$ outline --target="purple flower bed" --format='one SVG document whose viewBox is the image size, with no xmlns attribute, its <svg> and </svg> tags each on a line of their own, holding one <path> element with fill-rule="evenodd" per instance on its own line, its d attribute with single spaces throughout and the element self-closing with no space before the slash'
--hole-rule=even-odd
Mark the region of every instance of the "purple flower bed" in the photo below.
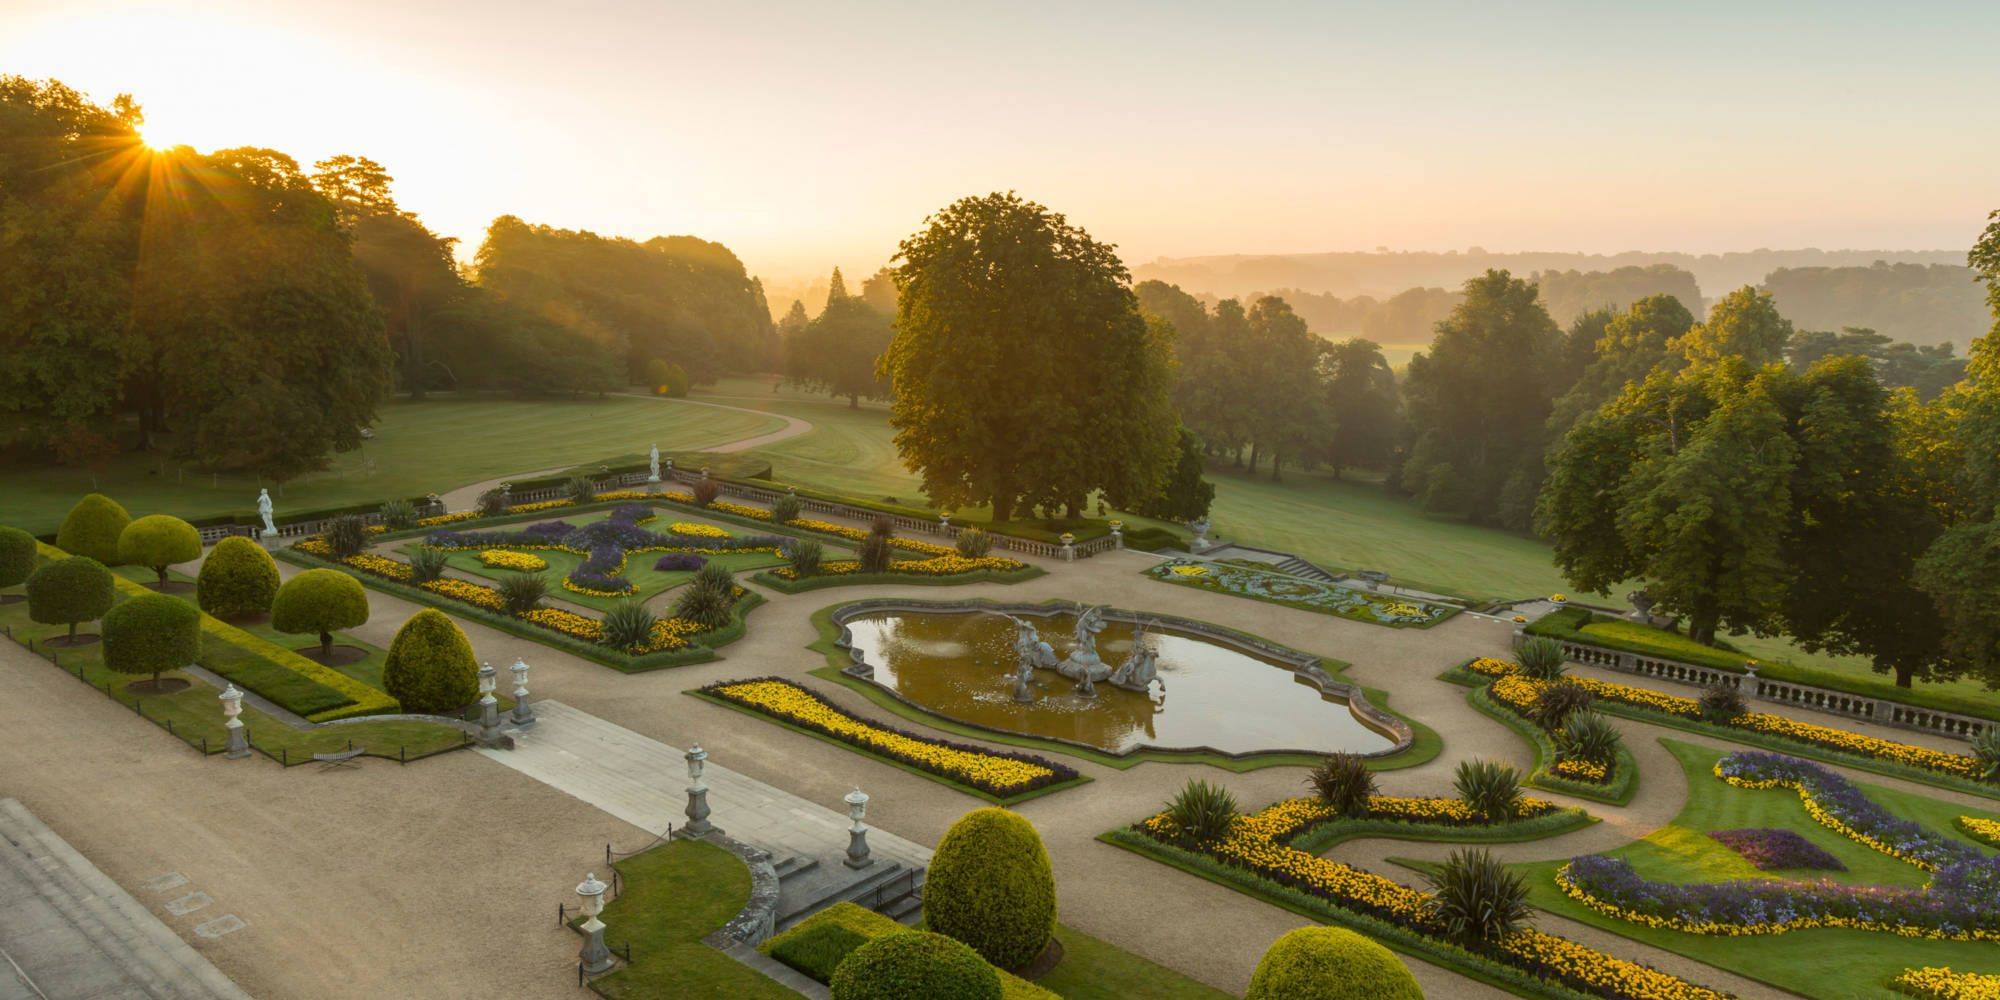
<svg viewBox="0 0 2000 1000">
<path fill-rule="evenodd" d="M 626 559 L 626 550 L 615 545 L 600 545 L 592 548 L 583 563 L 569 574 L 568 581 L 575 586 L 594 591 L 628 593 L 635 589 L 635 584 L 620 574 Z"/>
<path fill-rule="evenodd" d="M 1751 783 L 1772 782 L 1800 788 L 1820 809 L 1844 826 L 1877 842 L 1889 855 L 1931 871 L 1982 857 L 1978 850 L 1958 840 L 1930 830 L 1920 824 L 1894 816 L 1863 793 L 1853 782 L 1819 765 L 1775 753 L 1744 751 L 1730 754 L 1719 761 L 1715 769 L 1718 776 Z"/>
<path fill-rule="evenodd" d="M 654 565 L 654 570 L 667 572 L 682 571 L 697 571 L 707 564 L 707 559 L 701 555 L 690 553 L 668 553 L 660 558 Z"/>
<path fill-rule="evenodd" d="M 1846 867 L 1840 860 L 1794 831 L 1782 829 L 1753 828 L 1709 832 L 1709 836 L 1733 850 L 1761 870 L 1811 869 L 1816 870 L 1845 871 Z"/>
<path fill-rule="evenodd" d="M 544 539 L 551 543 L 559 540 L 575 530 L 575 526 L 567 522 L 558 520 L 557 521 L 543 522 L 532 525 L 525 529 L 522 534 Z"/>
<path fill-rule="evenodd" d="M 626 524 L 635 524 L 641 521 L 655 516 L 653 509 L 645 504 L 632 503 L 619 505 L 613 509 L 609 516 L 609 520 Z"/>
</svg>

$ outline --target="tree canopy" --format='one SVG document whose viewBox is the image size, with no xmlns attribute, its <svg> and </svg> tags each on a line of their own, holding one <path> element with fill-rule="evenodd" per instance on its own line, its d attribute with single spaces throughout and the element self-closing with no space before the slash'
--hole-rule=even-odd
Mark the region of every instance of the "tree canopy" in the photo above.
<svg viewBox="0 0 2000 1000">
<path fill-rule="evenodd" d="M 792 384 L 846 398 L 856 407 L 860 398 L 887 399 L 889 386 L 876 366 L 892 337 L 891 318 L 860 298 L 846 294 L 844 280 L 835 268 L 826 305 L 817 317 L 789 329 L 782 345 L 785 375 Z M 784 322 L 793 323 L 790 314 Z"/>
</svg>

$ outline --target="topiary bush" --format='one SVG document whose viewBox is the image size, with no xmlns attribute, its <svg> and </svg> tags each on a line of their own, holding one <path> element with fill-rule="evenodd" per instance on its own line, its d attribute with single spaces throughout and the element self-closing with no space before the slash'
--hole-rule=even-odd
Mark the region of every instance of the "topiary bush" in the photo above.
<svg viewBox="0 0 2000 1000">
<path fill-rule="evenodd" d="M 835 970 L 829 985 L 831 1000 L 999 1000 L 1003 997 L 1000 975 L 971 948 L 945 935 L 921 931 L 908 931 L 879 937 L 855 949 Z"/>
<path fill-rule="evenodd" d="M 93 493 L 86 496 L 73 507 L 62 522 L 57 535 L 57 546 L 72 555 L 89 557 L 106 566 L 119 565 L 118 540 L 131 520 L 129 513 L 120 505 L 104 495 Z"/>
<path fill-rule="evenodd" d="M 988 555 L 993 547 L 992 535 L 981 529 L 969 528 L 960 531 L 954 541 L 954 548 L 960 556 L 970 559 L 980 558 Z"/>
<path fill-rule="evenodd" d="M 33 573 L 37 564 L 38 549 L 34 537 L 26 532 L 12 527 L 0 526 L 0 588 L 9 588 L 23 584 Z"/>
<path fill-rule="evenodd" d="M 384 665 L 383 688 L 397 699 L 404 712 L 422 714 L 447 714 L 471 702 L 478 694 L 478 664 L 471 644 L 457 624 L 441 611 L 424 608 L 402 625 L 393 640 Z"/>
<path fill-rule="evenodd" d="M 988 807 L 972 811 L 956 822 L 940 841 L 927 876 L 924 911 L 927 927 L 970 945 L 983 959 L 1004 970 L 1022 967 L 1040 955 L 1053 936 L 1056 918 L 1056 896 L 1052 869 L 1040 836 L 1025 818 L 1002 808 Z"/>
<path fill-rule="evenodd" d="M 112 607 L 115 590 L 111 572 L 97 560 L 84 556 L 72 556 L 45 564 L 34 572 L 26 581 L 30 618 L 38 623 L 68 626 L 68 640 L 75 641 L 78 623 L 99 619 Z"/>
<path fill-rule="evenodd" d="M 128 674 L 150 674 L 156 690 L 161 672 L 179 669 L 197 661 L 201 651 L 200 611 L 184 601 L 163 594 L 141 594 L 112 607 L 104 616 L 104 662 L 109 669 Z"/>
<path fill-rule="evenodd" d="M 1352 753 L 1338 753 L 1323 759 L 1308 775 L 1307 782 L 1324 802 L 1342 815 L 1355 816 L 1367 810 L 1369 798 L 1376 793 L 1376 777 L 1367 767 L 1364 759 Z"/>
<path fill-rule="evenodd" d="M 130 522 L 120 534 L 117 547 L 119 563 L 148 567 L 156 573 L 158 585 L 163 589 L 167 584 L 168 566 L 201 558 L 202 544 L 198 530 L 182 519 L 168 515 L 150 515 Z"/>
<path fill-rule="evenodd" d="M 1390 950 L 1373 940 L 1348 930 L 1327 926 L 1296 928 L 1277 939 L 1264 954 L 1254 972 L 1244 1000 L 1422 1000 L 1424 994 L 1410 971 Z"/>
<path fill-rule="evenodd" d="M 231 535 L 217 543 L 203 562 L 197 577 L 197 600 L 202 610 L 221 619 L 235 619 L 269 613 L 280 584 L 280 577 L 272 556 L 259 544 L 247 537 Z"/>
<path fill-rule="evenodd" d="M 331 659 L 332 632 L 366 624 L 369 610 L 366 592 L 356 579 L 341 571 L 321 568 L 303 571 L 279 588 L 272 605 L 272 627 L 287 634 L 316 634 L 321 642 L 321 659 Z"/>
</svg>

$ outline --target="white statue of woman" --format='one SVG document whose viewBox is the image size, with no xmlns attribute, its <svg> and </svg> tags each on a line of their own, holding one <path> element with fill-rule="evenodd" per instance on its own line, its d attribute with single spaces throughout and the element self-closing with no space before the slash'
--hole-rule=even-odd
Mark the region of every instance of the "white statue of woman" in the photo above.
<svg viewBox="0 0 2000 1000">
<path fill-rule="evenodd" d="M 263 522 L 264 528 L 262 533 L 263 537 L 275 537 L 278 533 L 273 520 L 274 506 L 267 489 L 260 489 L 260 494 L 257 505 L 258 511 Z"/>
<path fill-rule="evenodd" d="M 651 446 L 649 459 L 650 471 L 649 482 L 656 483 L 661 482 L 660 453 L 656 443 Z"/>
</svg>

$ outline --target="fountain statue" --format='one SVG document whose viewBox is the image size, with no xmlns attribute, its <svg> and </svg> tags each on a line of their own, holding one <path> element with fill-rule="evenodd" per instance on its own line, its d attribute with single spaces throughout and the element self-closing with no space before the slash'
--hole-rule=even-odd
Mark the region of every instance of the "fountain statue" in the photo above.
<svg viewBox="0 0 2000 1000">
<path fill-rule="evenodd" d="M 1080 689 L 1088 693 L 1090 683 L 1107 679 L 1112 669 L 1102 661 L 1096 648 L 1097 637 L 1106 627 L 1102 606 L 1090 608 L 1079 615 L 1073 630 L 1073 645 L 1069 655 L 1055 668 L 1064 676 L 1080 682 Z"/>
<path fill-rule="evenodd" d="M 1115 686 L 1146 694 L 1156 681 L 1164 692 L 1164 681 L 1159 677 L 1157 652 L 1145 641 L 1146 629 L 1143 621 L 1135 634 L 1133 650 L 1115 670 L 1103 661 L 1097 649 L 1097 639 L 1107 626 L 1102 606 L 1087 609 L 1079 615 L 1073 628 L 1073 643 L 1068 655 L 1059 661 L 1051 644 L 1041 638 L 1035 625 L 1023 619 L 1000 612 L 993 612 L 1009 619 L 1017 629 L 1014 644 L 1015 662 L 1007 672 L 1014 681 L 1014 701 L 1025 703 L 1036 700 L 1031 686 L 1036 669 L 1051 669 L 1076 682 L 1075 692 L 1085 697 L 1094 697 L 1096 683 L 1107 681 Z"/>
<path fill-rule="evenodd" d="M 1158 653 L 1146 641 L 1146 624 L 1142 621 L 1138 625 L 1133 638 L 1133 647 L 1129 655 L 1109 677 L 1109 681 L 1115 686 L 1147 694 L 1153 682 L 1158 681 L 1164 693 L 1165 685 L 1158 672 Z"/>
</svg>

